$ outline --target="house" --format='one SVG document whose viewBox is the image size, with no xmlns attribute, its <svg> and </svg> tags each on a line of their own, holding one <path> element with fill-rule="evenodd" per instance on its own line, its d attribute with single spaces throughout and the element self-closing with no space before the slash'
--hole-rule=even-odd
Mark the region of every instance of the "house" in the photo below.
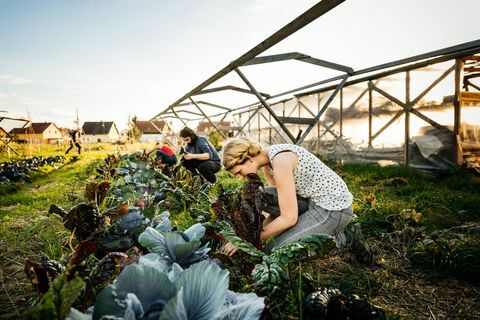
<svg viewBox="0 0 480 320">
<path fill-rule="evenodd" d="M 120 139 L 120 135 L 116 125 L 114 122 L 107 122 L 102 121 L 98 122 L 85 122 L 82 127 L 83 132 L 81 137 L 81 141 L 85 143 L 110 142 L 115 142 Z"/>
<path fill-rule="evenodd" d="M 174 135 L 170 125 L 164 121 L 159 120 L 153 121 L 137 121 L 139 120 L 133 122 L 134 126 L 142 133 L 140 140 L 142 142 L 161 141 L 168 137 Z"/>
<path fill-rule="evenodd" d="M 4 138 L 8 137 L 8 135 L 7 131 L 5 131 L 1 126 L 0 128 L 0 138 Z"/>
<path fill-rule="evenodd" d="M 14 136 L 16 140 L 21 141 L 36 143 L 50 143 L 50 144 L 62 142 L 63 141 L 63 137 L 62 133 L 58 127 L 54 123 L 50 122 L 44 122 L 42 123 L 32 123 L 28 126 L 23 128 L 13 128 L 9 133 Z"/>
<path fill-rule="evenodd" d="M 233 135 L 233 130 L 237 127 L 231 127 L 231 122 L 229 121 L 216 121 L 218 122 L 213 122 L 218 128 L 218 129 L 228 137 L 232 137 Z M 196 133 L 200 135 L 208 136 L 215 128 L 210 122 L 207 121 L 203 121 L 198 124 L 196 129 Z"/>
</svg>

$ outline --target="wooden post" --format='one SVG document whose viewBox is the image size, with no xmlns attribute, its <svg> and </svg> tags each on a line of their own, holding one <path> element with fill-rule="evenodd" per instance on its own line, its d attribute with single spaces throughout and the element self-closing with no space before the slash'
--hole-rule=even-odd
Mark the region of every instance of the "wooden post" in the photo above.
<svg viewBox="0 0 480 320">
<path fill-rule="evenodd" d="M 410 96 L 410 72 L 408 69 L 406 72 L 406 95 L 405 102 L 406 100 L 405 117 L 405 128 L 404 149 L 404 162 L 406 166 L 409 166 L 409 148 L 410 126 L 410 111 L 412 107 L 411 105 Z"/>
<path fill-rule="evenodd" d="M 257 122 L 258 126 L 257 131 L 258 129 L 258 141 L 260 144 L 261 138 L 261 126 L 260 115 L 257 115 L 258 120 Z"/>
<path fill-rule="evenodd" d="M 340 138 L 344 139 L 343 138 L 343 87 L 340 92 L 340 106 L 339 123 L 339 127 L 340 125 L 339 132 L 340 130 L 339 134 Z"/>
<path fill-rule="evenodd" d="M 320 133 L 320 122 L 317 122 L 317 155 L 321 154 L 320 153 L 320 138 L 321 140 Z M 321 99 L 320 97 L 320 93 L 318 93 L 317 96 L 317 115 L 320 111 L 320 103 Z"/>
<path fill-rule="evenodd" d="M 371 146 L 372 142 L 372 114 L 373 102 L 371 81 L 369 81 L 368 91 L 369 95 L 369 100 L 368 119 L 368 145 Z"/>
<path fill-rule="evenodd" d="M 269 129 L 269 145 L 272 145 L 272 127 L 270 124 L 268 131 Z M 271 114 L 269 114 L 268 122 L 271 123 Z"/>
<path fill-rule="evenodd" d="M 454 129 L 453 127 L 454 142 L 456 145 L 455 155 L 456 161 L 457 166 L 463 166 L 463 155 L 461 143 L 461 103 L 460 98 L 463 75 L 464 61 L 461 59 L 455 59 L 455 71 L 454 98 L 453 102 L 454 108 Z"/>
</svg>

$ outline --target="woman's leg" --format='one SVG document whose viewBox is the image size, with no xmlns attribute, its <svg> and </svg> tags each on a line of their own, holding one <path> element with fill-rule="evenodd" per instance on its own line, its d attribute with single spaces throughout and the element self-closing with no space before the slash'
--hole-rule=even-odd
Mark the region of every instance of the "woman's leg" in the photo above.
<svg viewBox="0 0 480 320">
<path fill-rule="evenodd" d="M 280 209 L 279 205 L 277 188 L 273 186 L 271 187 L 266 187 L 265 186 L 264 191 L 272 195 L 274 197 L 271 197 L 271 202 L 268 203 L 266 207 L 262 209 L 264 211 L 270 214 L 274 217 L 276 217 L 280 216 Z M 297 196 L 297 202 L 298 214 L 300 215 L 307 211 L 309 208 L 309 200 L 298 195 Z"/>
<path fill-rule="evenodd" d="M 290 243 L 311 235 L 320 233 L 330 235 L 335 237 L 344 230 L 353 217 L 353 211 L 351 205 L 349 208 L 341 210 L 327 210 L 310 203 L 309 210 L 299 216 L 296 225 L 275 237 L 266 245 L 271 249 L 276 246 Z M 343 245 L 336 240 L 338 247 Z"/>
</svg>

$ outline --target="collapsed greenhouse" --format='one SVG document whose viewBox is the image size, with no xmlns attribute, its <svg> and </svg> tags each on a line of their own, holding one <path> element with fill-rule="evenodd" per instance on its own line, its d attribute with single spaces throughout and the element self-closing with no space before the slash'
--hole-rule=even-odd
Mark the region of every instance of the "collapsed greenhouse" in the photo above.
<svg viewBox="0 0 480 320">
<path fill-rule="evenodd" d="M 345 0 L 329 0 L 320 2 L 197 86 L 151 119 L 174 119 L 187 126 L 196 121 L 206 121 L 223 136 L 248 136 L 264 144 L 283 143 L 293 143 L 301 145 L 313 152 L 331 160 L 351 162 L 377 162 L 381 164 L 401 164 L 426 169 L 447 169 L 464 164 L 480 170 L 480 136 L 480 39 L 358 70 L 349 66 L 313 57 L 303 52 L 290 52 L 268 55 L 260 55 L 305 26 L 341 4 Z M 245 75 L 244 69 L 257 68 L 274 63 L 300 63 L 311 67 L 329 71 L 331 76 L 309 84 L 276 93 L 266 93 L 261 90 L 262 83 L 255 82 Z M 228 106 L 216 101 L 240 101 L 238 94 L 255 99 L 244 105 Z"/>
</svg>

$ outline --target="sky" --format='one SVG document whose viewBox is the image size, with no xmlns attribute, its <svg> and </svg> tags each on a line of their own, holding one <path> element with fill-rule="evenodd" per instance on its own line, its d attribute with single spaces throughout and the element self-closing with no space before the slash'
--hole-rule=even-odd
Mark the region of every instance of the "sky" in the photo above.
<svg viewBox="0 0 480 320">
<path fill-rule="evenodd" d="M 142 120 L 149 119 L 196 86 L 314 5 L 318 1 L 302 0 L 70 0 L 0 0 L 0 116 L 7 113 L 27 117 L 36 122 L 49 121 L 63 127 L 73 127 L 77 111 L 80 121 L 115 121 L 120 128 L 126 127 L 128 118 L 135 115 Z M 264 53 L 273 54 L 297 51 L 318 58 L 350 66 L 355 70 L 466 42 L 480 39 L 478 24 L 479 0 L 347 0 L 337 7 Z M 260 92 L 276 93 L 327 78 L 330 71 L 293 61 L 241 68 Z M 252 101 L 252 97 L 244 96 L 218 102 L 230 106 L 239 106 Z M 245 86 L 232 75 L 211 86 L 230 84 Z"/>
</svg>

